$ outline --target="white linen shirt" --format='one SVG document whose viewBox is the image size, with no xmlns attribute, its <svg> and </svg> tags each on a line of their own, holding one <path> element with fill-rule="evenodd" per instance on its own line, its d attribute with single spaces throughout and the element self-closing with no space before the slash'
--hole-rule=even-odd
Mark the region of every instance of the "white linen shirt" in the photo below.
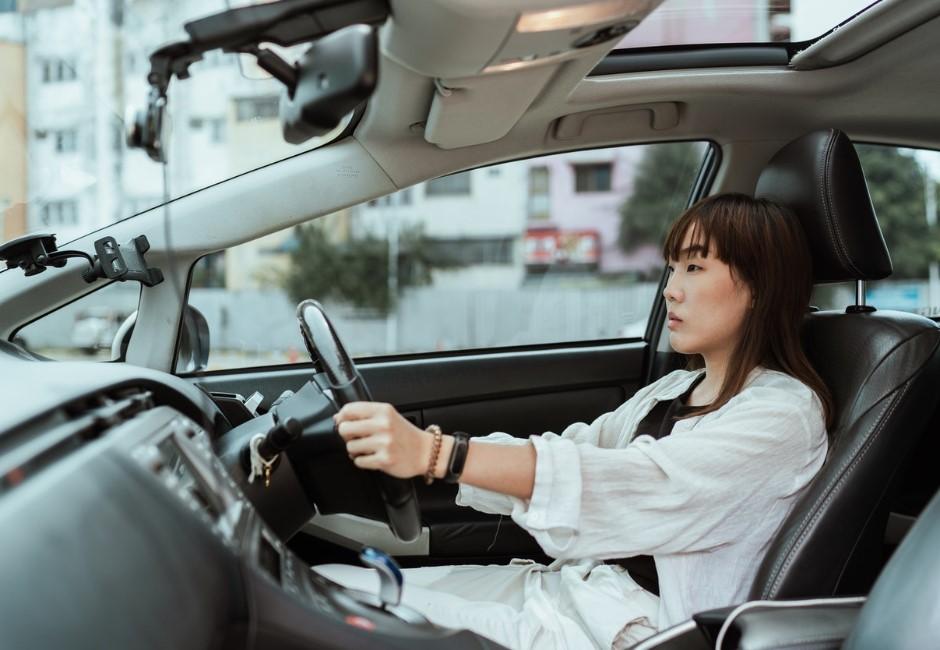
<svg viewBox="0 0 940 650">
<path fill-rule="evenodd" d="M 601 564 L 597 560 L 652 554 L 656 564 L 661 594 L 658 612 L 633 612 L 629 603 L 609 602 L 581 616 L 600 646 L 609 648 L 630 624 L 646 615 L 646 622 L 662 629 L 691 618 L 692 613 L 745 601 L 767 546 L 795 502 L 823 464 L 828 450 L 822 404 L 811 388 L 785 373 L 758 368 L 751 372 L 743 389 L 720 409 L 705 415 L 678 420 L 670 435 L 658 440 L 646 435 L 634 437 L 637 426 L 658 401 L 669 401 L 683 394 L 703 371 L 676 370 L 641 390 L 616 410 L 602 415 L 590 424 L 574 423 L 559 435 L 549 432 L 522 440 L 500 432 L 473 439 L 473 443 L 534 444 L 537 459 L 533 492 L 529 501 L 461 484 L 455 503 L 493 514 L 507 514 L 533 536 L 547 555 L 559 559 L 548 568 L 558 570 L 578 564 L 588 598 L 590 582 L 630 579 L 619 567 Z"/>
</svg>

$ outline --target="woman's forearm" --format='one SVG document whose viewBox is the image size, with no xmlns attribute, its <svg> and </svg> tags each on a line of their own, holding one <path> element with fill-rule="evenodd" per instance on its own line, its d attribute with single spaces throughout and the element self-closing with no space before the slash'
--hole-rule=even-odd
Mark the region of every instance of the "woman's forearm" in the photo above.
<svg viewBox="0 0 940 650">
<path fill-rule="evenodd" d="M 524 445 L 504 445 L 493 443 L 475 443 L 471 441 L 463 471 L 460 478 L 461 483 L 527 500 L 531 498 L 534 484 L 536 460 L 535 447 L 529 442 Z M 447 465 L 454 442 L 453 436 L 445 435 L 442 440 L 441 450 L 435 473 L 437 478 L 442 478 L 446 475 Z"/>
</svg>

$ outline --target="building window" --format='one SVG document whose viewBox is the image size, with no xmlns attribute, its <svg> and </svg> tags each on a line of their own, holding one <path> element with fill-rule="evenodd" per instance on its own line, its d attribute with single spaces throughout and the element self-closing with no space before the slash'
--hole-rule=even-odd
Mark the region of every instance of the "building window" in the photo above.
<svg viewBox="0 0 940 650">
<path fill-rule="evenodd" d="M 74 80 L 77 78 L 77 74 L 74 61 L 70 60 L 69 59 L 46 59 L 41 62 L 42 78 L 42 83 L 54 83 Z"/>
<path fill-rule="evenodd" d="M 194 117 L 189 120 L 190 129 L 199 130 L 207 129 L 209 141 L 214 144 L 218 144 L 224 142 L 225 138 L 225 122 L 224 118 L 212 118 Z"/>
<path fill-rule="evenodd" d="M 276 96 L 266 96 L 262 97 L 242 98 L 235 99 L 236 107 L 236 121 L 247 121 L 259 119 L 276 119 L 279 114 L 279 98 Z"/>
<path fill-rule="evenodd" d="M 42 206 L 41 213 L 41 222 L 43 226 L 72 226 L 78 224 L 78 209 L 76 201 L 72 200 L 64 200 L 62 201 L 51 201 Z"/>
<path fill-rule="evenodd" d="M 65 129 L 61 130 L 56 130 L 51 132 L 54 144 L 54 148 L 57 153 L 73 153 L 77 151 L 78 135 L 77 129 Z"/>
<path fill-rule="evenodd" d="M 470 178 L 470 172 L 462 172 L 427 181 L 425 192 L 426 196 L 440 196 L 463 195 L 469 195 L 471 191 Z"/>
<path fill-rule="evenodd" d="M 575 176 L 575 191 L 578 193 L 595 192 L 606 192 L 611 191 L 611 187 L 612 163 L 574 164 Z"/>
<path fill-rule="evenodd" d="M 222 118 L 213 118 L 207 120 L 209 131 L 209 139 L 211 143 L 218 144 L 225 142 L 225 120 Z"/>
<path fill-rule="evenodd" d="M 549 169 L 545 166 L 538 166 L 529 168 L 528 185 L 528 219 L 545 219 L 549 218 Z"/>
<path fill-rule="evenodd" d="M 427 239 L 428 256 L 437 263 L 444 265 L 456 265 L 460 266 L 484 264 L 492 264 L 507 265 L 512 263 L 514 238 L 461 238 L 457 239 Z"/>
</svg>

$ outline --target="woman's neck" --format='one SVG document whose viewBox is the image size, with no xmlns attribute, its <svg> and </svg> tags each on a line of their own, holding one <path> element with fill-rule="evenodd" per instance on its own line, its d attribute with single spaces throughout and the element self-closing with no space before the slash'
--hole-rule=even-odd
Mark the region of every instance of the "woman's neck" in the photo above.
<svg viewBox="0 0 940 650">
<path fill-rule="evenodd" d="M 694 390 L 688 401 L 690 406 L 704 406 L 711 403 L 716 399 L 722 388 L 727 370 L 729 358 L 725 355 L 702 355 L 705 366 L 705 377 Z"/>
</svg>

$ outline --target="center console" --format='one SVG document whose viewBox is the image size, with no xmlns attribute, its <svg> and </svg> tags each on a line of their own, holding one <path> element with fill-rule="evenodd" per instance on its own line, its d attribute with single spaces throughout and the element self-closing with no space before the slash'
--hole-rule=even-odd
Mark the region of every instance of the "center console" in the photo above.
<svg viewBox="0 0 940 650">
<path fill-rule="evenodd" d="M 184 510 L 211 531 L 221 550 L 239 564 L 250 617 L 247 631 L 254 635 L 253 647 L 307 648 L 392 647 L 439 647 L 446 643 L 449 648 L 493 648 L 497 645 L 470 632 L 445 629 L 428 622 L 419 612 L 397 602 L 394 561 L 373 548 L 364 554 L 365 563 L 380 569 L 387 568 L 382 590 L 379 595 L 348 589 L 311 570 L 272 532 L 214 453 L 208 434 L 192 421 L 169 408 L 157 408 L 139 416 L 138 430 L 148 431 L 128 448 L 131 458 L 166 489 Z"/>
</svg>

